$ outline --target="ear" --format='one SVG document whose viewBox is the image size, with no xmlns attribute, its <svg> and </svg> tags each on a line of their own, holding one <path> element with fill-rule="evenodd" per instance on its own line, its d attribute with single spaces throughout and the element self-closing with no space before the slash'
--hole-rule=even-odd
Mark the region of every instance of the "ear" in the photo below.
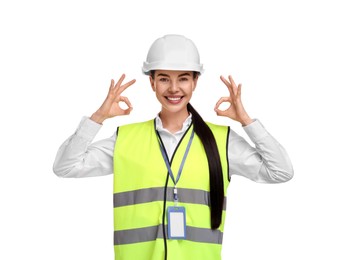
<svg viewBox="0 0 345 260">
<path fill-rule="evenodd" d="M 150 84 L 153 91 L 155 92 L 155 89 L 154 80 L 151 75 L 150 77 L 149 75 Z"/>
<path fill-rule="evenodd" d="M 198 77 L 200 76 L 197 75 L 193 80 L 193 91 L 194 91 L 197 85 Z"/>
</svg>

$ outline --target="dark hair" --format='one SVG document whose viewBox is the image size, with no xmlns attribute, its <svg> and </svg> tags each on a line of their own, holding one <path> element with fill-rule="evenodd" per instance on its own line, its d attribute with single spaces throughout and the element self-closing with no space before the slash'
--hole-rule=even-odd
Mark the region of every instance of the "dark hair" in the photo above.
<svg viewBox="0 0 345 260">
<path fill-rule="evenodd" d="M 199 74 L 200 76 L 200 73 L 195 71 L 193 71 L 193 79 L 195 79 Z M 155 70 L 151 70 L 150 72 L 150 76 L 154 79 L 155 75 Z"/>
<path fill-rule="evenodd" d="M 192 114 L 192 121 L 194 126 L 194 130 L 200 139 L 204 147 L 208 162 L 209 168 L 210 191 L 211 225 L 211 229 L 216 229 L 220 226 L 222 219 L 222 215 L 224 199 L 224 186 L 222 169 L 220 157 L 218 149 L 215 138 L 211 130 L 196 110 L 192 106 L 189 102 L 186 109 Z M 193 78 L 196 78 L 199 73 L 197 72 L 193 72 Z M 152 78 L 154 78 L 155 70 L 150 72 Z"/>
<path fill-rule="evenodd" d="M 211 212 L 211 228 L 216 229 L 220 226 L 222 218 L 223 205 L 224 199 L 224 188 L 222 168 L 218 149 L 215 138 L 211 130 L 196 110 L 192 106 L 189 102 L 187 106 L 188 111 L 192 114 L 192 120 L 194 127 L 194 131 L 199 137 L 204 147 L 208 161 L 209 168 L 210 190 Z"/>
</svg>

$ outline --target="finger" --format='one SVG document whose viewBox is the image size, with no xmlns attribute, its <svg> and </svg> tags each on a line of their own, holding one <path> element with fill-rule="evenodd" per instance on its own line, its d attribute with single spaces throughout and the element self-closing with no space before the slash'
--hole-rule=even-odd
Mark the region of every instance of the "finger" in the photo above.
<svg viewBox="0 0 345 260">
<path fill-rule="evenodd" d="M 124 102 L 128 107 L 128 108 L 132 108 L 132 105 L 127 97 L 125 97 L 121 96 L 120 99 L 120 101 Z"/>
<path fill-rule="evenodd" d="M 237 93 L 240 98 L 241 96 L 241 94 L 242 84 L 239 84 L 238 87 Z"/>
<path fill-rule="evenodd" d="M 226 115 L 226 111 L 221 110 L 217 108 L 214 109 L 214 110 L 218 116 L 225 116 Z"/>
<path fill-rule="evenodd" d="M 223 97 L 219 99 L 215 106 L 215 109 L 219 109 L 219 107 L 222 103 L 227 102 L 231 103 L 231 101 L 229 97 Z"/>
<path fill-rule="evenodd" d="M 126 89 L 130 86 L 134 84 L 136 81 L 134 78 L 133 80 L 132 80 L 121 86 L 119 90 L 119 94 L 120 94 Z"/>
<path fill-rule="evenodd" d="M 228 77 L 231 84 L 231 86 L 233 90 L 234 93 L 237 94 L 237 86 L 231 75 L 228 76 Z"/>
<path fill-rule="evenodd" d="M 230 93 L 230 95 L 234 95 L 234 92 L 230 81 L 229 81 L 225 78 L 222 76 L 220 78 L 227 87 Z"/>
<path fill-rule="evenodd" d="M 112 78 L 111 81 L 109 89 L 110 91 L 114 86 L 114 80 Z"/>
<path fill-rule="evenodd" d="M 131 113 L 130 112 L 134 109 L 133 108 L 130 102 L 127 97 L 122 97 L 121 95 L 120 100 L 120 101 L 125 103 L 128 107 L 127 109 L 122 109 L 122 113 L 123 115 L 127 115 Z"/>
<path fill-rule="evenodd" d="M 229 90 L 230 90 L 231 84 L 230 82 L 226 80 L 223 76 L 220 76 L 220 78 L 225 85 L 226 85 Z"/>
<path fill-rule="evenodd" d="M 230 83 L 235 86 L 236 86 L 236 84 L 234 80 L 231 75 L 228 76 Z"/>
<path fill-rule="evenodd" d="M 125 73 L 124 75 L 123 73 L 115 85 L 114 88 L 119 88 L 117 87 L 121 86 L 122 83 L 125 77 Z"/>
<path fill-rule="evenodd" d="M 123 114 L 125 115 L 129 115 L 130 113 L 133 109 L 134 108 L 130 107 L 127 109 L 123 110 Z"/>
</svg>

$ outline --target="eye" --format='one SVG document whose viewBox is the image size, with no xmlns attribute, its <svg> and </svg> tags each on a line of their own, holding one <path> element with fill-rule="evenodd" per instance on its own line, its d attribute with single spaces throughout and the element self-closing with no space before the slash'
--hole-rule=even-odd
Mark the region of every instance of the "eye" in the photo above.
<svg viewBox="0 0 345 260">
<path fill-rule="evenodd" d="M 163 78 L 163 77 L 158 80 L 161 82 L 168 82 L 168 78 Z"/>
<path fill-rule="evenodd" d="M 182 77 L 181 79 L 180 77 L 180 81 L 186 81 L 190 80 L 186 77 Z"/>
</svg>

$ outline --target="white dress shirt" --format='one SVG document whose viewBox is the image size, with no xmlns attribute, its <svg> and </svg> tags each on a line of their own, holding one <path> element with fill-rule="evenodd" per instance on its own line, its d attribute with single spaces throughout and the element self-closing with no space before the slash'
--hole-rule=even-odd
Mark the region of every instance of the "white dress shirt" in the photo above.
<svg viewBox="0 0 345 260">
<path fill-rule="evenodd" d="M 243 128 L 251 140 L 255 144 L 255 148 L 250 145 L 245 139 L 237 134 L 231 128 L 229 136 L 228 147 L 229 171 L 230 176 L 235 175 L 239 175 L 260 183 L 278 183 L 290 180 L 293 176 L 293 168 L 290 160 L 284 148 L 268 133 L 259 120 L 255 120 L 251 123 Z M 113 153 L 116 140 L 116 131 L 112 137 L 91 143 L 102 125 L 99 124 L 86 117 L 83 117 L 75 133 L 66 140 L 60 147 L 57 153 L 53 168 L 56 175 L 60 177 L 86 177 L 107 175 L 113 173 Z M 159 132 L 170 159 L 183 135 L 190 125 L 192 120 L 190 115 L 184 122 L 181 130 L 175 133 L 171 133 L 166 129 L 164 129 L 160 117 L 156 116 L 156 130 Z"/>
</svg>

